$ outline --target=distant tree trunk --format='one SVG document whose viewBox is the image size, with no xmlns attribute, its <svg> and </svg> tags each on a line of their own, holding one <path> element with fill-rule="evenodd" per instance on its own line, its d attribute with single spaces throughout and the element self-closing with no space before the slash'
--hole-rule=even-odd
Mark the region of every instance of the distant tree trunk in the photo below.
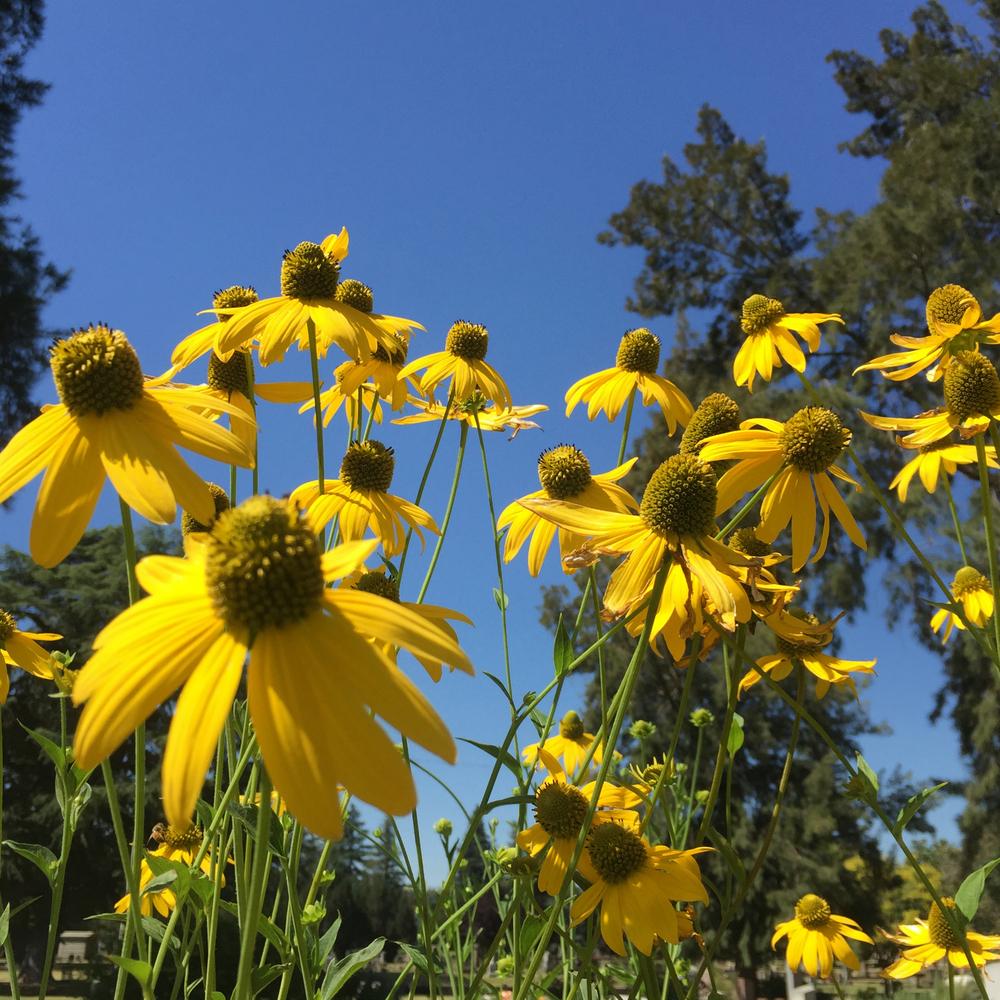
<svg viewBox="0 0 1000 1000">
<path fill-rule="evenodd" d="M 742 966 L 737 969 L 737 982 L 736 984 L 738 1000 L 757 1000 L 757 977 L 756 968 L 752 966 Z"/>
</svg>

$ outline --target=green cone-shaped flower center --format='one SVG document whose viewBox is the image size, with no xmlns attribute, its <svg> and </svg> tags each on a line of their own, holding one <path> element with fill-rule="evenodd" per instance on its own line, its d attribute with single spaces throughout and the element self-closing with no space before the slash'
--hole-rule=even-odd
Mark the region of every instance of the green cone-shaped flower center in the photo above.
<svg viewBox="0 0 1000 1000">
<path fill-rule="evenodd" d="M 12 614 L 4 609 L 0 609 L 0 648 L 13 635 L 17 627 L 16 620 Z"/>
<path fill-rule="evenodd" d="M 975 302 L 974 296 L 965 288 L 956 284 L 948 284 L 934 290 L 929 297 L 926 306 L 926 315 L 929 328 L 934 321 L 958 324 L 962 322 L 967 307 Z"/>
<path fill-rule="evenodd" d="M 236 285 L 216 291 L 213 296 L 213 309 L 228 309 L 241 308 L 256 303 L 259 299 L 258 292 L 251 286 L 243 286 Z M 225 323 L 230 317 L 225 315 L 218 318 Z"/>
<path fill-rule="evenodd" d="M 336 286 L 335 295 L 336 300 L 365 313 L 371 313 L 373 309 L 373 292 L 371 288 L 357 279 L 344 279 Z"/>
<path fill-rule="evenodd" d="M 316 298 L 329 299 L 335 296 L 340 267 L 333 257 L 325 253 L 320 245 L 312 242 L 301 242 L 293 251 L 286 251 L 281 268 L 281 291 L 283 296 L 304 299 Z"/>
<path fill-rule="evenodd" d="M 560 445 L 542 453 L 538 460 L 538 472 L 540 483 L 550 498 L 558 500 L 568 500 L 581 494 L 592 481 L 590 465 L 584 453 L 573 445 Z"/>
<path fill-rule="evenodd" d="M 995 365 L 982 354 L 967 351 L 956 354 L 944 374 L 943 389 L 946 406 L 951 415 L 961 420 L 976 415 L 989 415 L 1000 408 L 1000 380 Z"/>
<path fill-rule="evenodd" d="M 828 902 L 818 895 L 810 893 L 800 898 L 795 905 L 795 914 L 800 923 L 807 928 L 814 929 L 825 925 L 832 915 L 832 911 Z"/>
<path fill-rule="evenodd" d="M 228 393 L 239 392 L 249 400 L 251 395 L 249 372 L 252 365 L 252 358 L 249 350 L 239 349 L 234 351 L 229 360 L 224 362 L 213 350 L 209 360 L 207 382 L 210 388 Z"/>
<path fill-rule="evenodd" d="M 471 361 L 484 359 L 487 353 L 488 343 L 488 332 L 485 326 L 464 321 L 458 321 L 449 329 L 446 339 L 446 350 L 456 357 Z"/>
<path fill-rule="evenodd" d="M 200 827 L 193 825 L 184 830 L 168 825 L 162 832 L 162 841 L 175 850 L 195 850 L 200 847 L 203 839 L 203 832 Z"/>
<path fill-rule="evenodd" d="M 578 789 L 561 782 L 552 780 L 542 784 L 537 791 L 534 809 L 536 820 L 550 836 L 561 839 L 574 838 L 579 834 L 588 809 L 588 800 Z"/>
<path fill-rule="evenodd" d="M 363 574 L 354 585 L 354 589 L 380 596 L 396 603 L 400 602 L 400 595 L 398 579 L 378 570 L 374 570 Z"/>
<path fill-rule="evenodd" d="M 745 300 L 742 307 L 741 322 L 741 328 L 747 336 L 755 335 L 764 331 L 784 314 L 784 307 L 780 300 L 759 294 L 753 294 Z"/>
<path fill-rule="evenodd" d="M 728 546 L 734 550 L 748 556 L 759 558 L 769 555 L 773 550 L 772 546 L 760 540 L 756 535 L 756 528 L 747 526 L 738 528 L 727 539 Z"/>
<path fill-rule="evenodd" d="M 613 822 L 600 824 L 592 829 L 587 840 L 587 847 L 592 864 L 605 883 L 614 884 L 622 882 L 641 869 L 647 861 L 647 849 L 641 838 L 626 828 Z"/>
<path fill-rule="evenodd" d="M 740 421 L 740 410 L 738 404 L 724 393 L 718 392 L 706 396 L 695 410 L 688 425 L 681 438 L 679 449 L 682 454 L 696 454 L 701 441 L 710 436 L 738 430 Z"/>
<path fill-rule="evenodd" d="M 989 580 L 978 570 L 970 566 L 964 566 L 956 572 L 951 589 L 953 594 L 956 598 L 973 591 L 986 591 L 992 593 L 992 588 Z"/>
<path fill-rule="evenodd" d="M 141 399 L 143 392 L 143 377 L 139 359 L 123 333 L 103 325 L 90 327 L 56 343 L 50 350 L 50 363 L 59 397 L 73 416 L 100 415 L 112 410 L 129 410 Z"/>
<path fill-rule="evenodd" d="M 571 710 L 564 715 L 560 723 L 560 735 L 564 738 L 570 740 L 579 740 L 584 736 L 585 732 L 584 724 L 577 712 Z"/>
<path fill-rule="evenodd" d="M 936 903 L 931 903 L 927 921 L 930 940 L 936 946 L 947 950 L 961 947 L 960 941 L 949 925 L 941 910 Z M 954 900 L 950 897 L 942 897 L 942 902 L 951 914 L 955 913 L 956 906 Z"/>
<path fill-rule="evenodd" d="M 646 487 L 640 505 L 640 515 L 648 527 L 659 534 L 700 535 L 713 533 L 717 490 L 715 474 L 710 465 L 691 455 L 678 454 L 665 460 L 653 474 Z"/>
<path fill-rule="evenodd" d="M 392 449 L 375 440 L 369 440 L 364 442 L 352 444 L 345 454 L 340 467 L 340 478 L 353 490 L 372 490 L 387 492 L 391 484 L 394 471 L 394 454 Z"/>
<path fill-rule="evenodd" d="M 647 374 L 655 374 L 659 366 L 661 344 L 659 338 L 646 328 L 638 328 L 626 332 L 621 340 L 616 359 L 616 367 L 624 371 L 639 372 Z"/>
<path fill-rule="evenodd" d="M 324 585 L 320 548 L 316 536 L 294 511 L 281 501 L 268 496 L 256 496 L 220 515 L 209 537 L 206 561 L 206 580 L 217 611 L 227 624 L 254 634 L 265 628 L 287 626 L 305 619 L 320 606 Z"/>
<path fill-rule="evenodd" d="M 408 352 L 408 344 L 404 337 L 398 333 L 394 333 L 391 335 L 395 345 L 392 349 L 388 350 L 380 343 L 376 348 L 374 354 L 375 359 L 379 361 L 391 364 L 398 367 L 402 367 L 406 363 Z"/>
<path fill-rule="evenodd" d="M 181 526 L 183 535 L 188 535 L 192 533 L 205 533 L 209 532 L 220 514 L 231 507 L 228 493 L 220 485 L 210 482 L 206 483 L 212 496 L 215 506 L 215 515 L 211 523 L 207 525 L 202 524 L 186 511 L 182 512 Z"/>
<path fill-rule="evenodd" d="M 851 433 L 831 410 L 818 406 L 811 406 L 799 410 L 785 424 L 780 436 L 780 443 L 786 462 L 800 471 L 816 474 L 825 471 L 837 460 L 850 443 Z"/>
</svg>

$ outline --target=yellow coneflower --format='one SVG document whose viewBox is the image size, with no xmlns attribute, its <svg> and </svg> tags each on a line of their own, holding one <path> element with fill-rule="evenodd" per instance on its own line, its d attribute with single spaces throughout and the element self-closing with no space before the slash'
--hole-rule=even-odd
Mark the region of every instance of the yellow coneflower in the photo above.
<svg viewBox="0 0 1000 1000">
<path fill-rule="evenodd" d="M 995 599 L 990 581 L 978 570 L 971 566 L 963 566 L 956 572 L 950 589 L 953 597 L 960 604 L 967 620 L 980 628 L 994 615 Z M 930 623 L 933 631 L 938 632 L 943 628 L 942 643 L 947 643 L 954 627 L 965 631 L 966 626 L 960 617 L 947 608 L 939 608 L 933 616 Z"/>
<path fill-rule="evenodd" d="M 163 824 L 156 824 L 151 839 L 157 840 L 161 845 L 148 854 L 152 857 L 161 858 L 192 866 L 203 841 L 203 831 L 197 827 L 177 828 Z M 155 876 L 147 860 L 143 858 L 140 865 L 139 891 L 141 895 L 140 908 L 142 916 L 151 916 L 154 909 L 162 917 L 167 917 L 177 904 L 175 893 L 166 886 L 147 892 L 146 888 Z M 209 877 L 214 877 L 214 860 L 207 851 L 199 866 L 202 872 Z M 129 908 L 131 897 L 127 894 L 117 901 L 114 908 L 116 913 L 125 913 Z M 223 876 L 222 885 L 226 882 Z"/>
<path fill-rule="evenodd" d="M 851 970 L 858 970 L 860 962 L 848 943 L 847 938 L 872 944 L 872 940 L 853 919 L 833 914 L 829 903 L 817 894 L 809 893 L 799 899 L 795 906 L 795 916 L 790 920 L 777 924 L 771 943 L 772 950 L 783 937 L 788 937 L 786 963 L 796 972 L 801 964 L 808 974 L 815 977 L 828 978 L 832 973 L 834 956 Z"/>
<path fill-rule="evenodd" d="M 682 929 L 687 933 L 688 925 L 672 904 L 676 901 L 709 902 L 695 856 L 711 848 L 677 851 L 661 845 L 654 846 L 636 832 L 619 823 L 607 822 L 593 827 L 588 834 L 586 848 L 579 865 L 579 871 L 592 884 L 574 902 L 571 908 L 571 924 L 575 927 L 601 906 L 601 933 L 606 945 L 619 955 L 625 955 L 623 931 L 637 950 L 649 956 L 657 939 L 673 944 L 679 943 Z"/>
<path fill-rule="evenodd" d="M 952 967 L 959 969 L 969 969 L 969 963 L 961 944 L 936 903 L 932 903 L 926 921 L 918 918 L 916 923 L 899 925 L 899 935 L 886 935 L 904 949 L 900 958 L 881 973 L 885 978 L 902 979 L 910 977 L 945 958 Z M 1000 959 L 1000 936 L 984 935 L 966 928 L 964 932 L 969 951 L 976 966 L 982 968 L 986 963 Z M 956 909 L 954 900 L 943 896 L 942 901 L 953 914 L 953 919 L 961 919 Z"/>
<path fill-rule="evenodd" d="M 740 426 L 740 409 L 735 400 L 723 393 L 717 392 L 705 397 L 695 409 L 687 426 L 680 440 L 679 449 L 680 453 L 697 455 L 700 443 L 708 437 L 722 433 L 738 430 Z"/>
<path fill-rule="evenodd" d="M 522 430 L 539 429 L 539 425 L 527 418 L 550 409 L 546 404 L 515 405 L 508 408 L 500 408 L 488 402 L 482 394 L 477 392 L 462 401 L 453 401 L 447 412 L 447 419 L 461 421 L 473 428 L 495 432 L 512 430 L 511 441 Z M 391 422 L 400 425 L 435 422 L 445 419 L 446 404 L 410 397 L 409 402 L 418 408 L 418 412 L 395 419 Z"/>
<path fill-rule="evenodd" d="M 551 895 L 557 895 L 563 885 L 595 788 L 595 781 L 579 786 L 570 782 L 566 773 L 555 758 L 542 749 L 538 755 L 549 775 L 536 789 L 534 807 L 535 824 L 516 834 L 517 847 L 534 857 L 548 848 L 538 874 L 538 889 Z M 591 825 L 592 829 L 604 822 L 615 822 L 638 831 L 639 823 L 635 808 L 641 803 L 641 797 L 629 789 L 617 786 L 609 780 L 602 784 Z"/>
<path fill-rule="evenodd" d="M 433 353 L 417 359 L 404 366 L 399 373 L 399 378 L 407 378 L 426 368 L 419 380 L 420 390 L 433 400 L 435 391 L 440 384 L 451 378 L 451 392 L 455 400 L 463 400 L 474 396 L 477 392 L 500 408 L 509 409 L 513 405 L 510 392 L 503 378 L 485 359 L 488 347 L 488 331 L 484 325 L 458 320 L 448 331 L 445 351 Z"/>
<path fill-rule="evenodd" d="M 890 489 L 896 489 L 900 502 L 906 501 L 911 482 L 917 475 L 928 493 L 935 494 L 942 472 L 947 478 L 954 475 L 958 465 L 977 463 L 977 452 L 974 445 L 953 443 L 943 440 L 924 445 L 908 444 L 905 438 L 896 438 L 900 447 L 917 452 L 916 456 L 904 465 L 891 482 Z M 992 468 L 998 468 L 995 449 L 989 445 L 986 449 L 987 464 Z"/>
<path fill-rule="evenodd" d="M 785 422 L 761 418 L 744 421 L 741 430 L 706 438 L 701 445 L 701 458 L 706 461 L 738 460 L 719 480 L 717 512 L 721 513 L 775 476 L 763 499 L 757 536 L 766 543 L 772 543 L 791 521 L 792 532 L 792 569 L 798 571 L 808 560 L 815 541 L 817 499 L 823 515 L 823 526 L 820 541 L 812 560 L 817 561 L 825 552 L 828 540 L 831 510 L 855 545 L 866 551 L 867 545 L 853 516 L 830 478 L 829 473 L 860 490 L 859 484 L 835 464 L 851 442 L 851 433 L 831 410 L 820 406 L 810 406 L 800 410 Z"/>
<path fill-rule="evenodd" d="M 965 351 L 954 354 L 944 373 L 943 390 L 945 405 L 911 418 L 897 418 L 861 413 L 866 422 L 878 429 L 909 432 L 903 439 L 904 445 L 916 447 L 928 445 L 948 437 L 957 430 L 961 438 L 969 438 L 988 430 L 991 421 L 1000 420 L 1000 377 L 993 362 L 981 354 Z"/>
<path fill-rule="evenodd" d="M 349 586 L 361 591 L 375 594 L 401 606 L 422 618 L 433 628 L 439 629 L 450 642 L 458 645 L 458 636 L 450 621 L 458 621 L 470 625 L 474 624 L 467 616 L 456 610 L 440 606 L 421 603 L 405 602 L 400 599 L 399 581 L 381 570 L 365 571 L 362 566 L 362 571 L 346 579 L 341 586 Z M 440 659 L 413 653 L 435 683 L 441 679 L 443 663 Z M 383 651 L 395 663 L 396 648 L 390 643 L 383 643 Z M 455 665 L 451 665 L 450 669 L 455 669 Z"/>
<path fill-rule="evenodd" d="M 784 680 L 799 663 L 816 678 L 815 694 L 818 699 L 822 699 L 833 685 L 844 684 L 857 696 L 853 673 L 873 674 L 877 660 L 863 661 L 849 661 L 822 652 L 834 639 L 834 621 L 822 623 L 813 615 L 794 609 L 787 611 L 780 609 L 762 620 L 773 632 L 776 642 L 777 652 L 760 657 L 756 662 L 761 671 L 777 682 Z M 739 691 L 740 697 L 763 678 L 761 674 L 752 669 L 740 680 Z"/>
<path fill-rule="evenodd" d="M 335 368 L 333 385 L 320 394 L 320 404 L 323 415 L 323 427 L 328 426 L 337 412 L 343 407 L 351 425 L 356 427 L 358 420 L 358 398 L 360 392 L 362 405 L 370 410 L 375 405 L 374 421 L 382 423 L 381 407 L 376 400 L 386 400 L 393 411 L 401 410 L 410 398 L 410 390 L 417 390 L 416 381 L 399 376 L 406 359 L 407 346 L 403 337 L 397 335 L 398 349 L 390 355 L 380 344 L 370 358 L 363 362 L 347 361 Z M 304 413 L 314 409 L 314 401 L 308 400 L 298 411 Z"/>
<path fill-rule="evenodd" d="M 741 587 L 733 587 L 733 565 L 746 565 L 750 560 L 715 540 L 716 478 L 711 466 L 692 455 L 678 454 L 666 459 L 652 475 L 643 493 L 638 514 L 599 511 L 562 501 L 545 499 L 523 500 L 524 505 L 563 528 L 588 537 L 594 553 L 623 554 L 628 557 L 612 574 L 603 598 L 606 612 L 615 619 L 629 613 L 650 594 L 657 574 L 667 558 L 684 571 L 667 578 L 671 586 L 664 586 L 658 607 L 654 611 L 653 634 L 659 633 L 678 607 L 689 609 L 695 602 L 695 588 L 701 588 L 721 626 L 730 631 L 750 617 L 750 607 Z"/>
<path fill-rule="evenodd" d="M 153 556 L 139 562 L 138 581 L 151 594 L 118 616 L 96 637 L 94 654 L 76 678 L 74 703 L 85 703 L 75 734 L 76 763 L 87 770 L 108 756 L 153 711 L 181 687 L 169 730 L 162 766 L 162 794 L 168 822 L 186 829 L 250 654 L 246 674 L 249 710 L 267 771 L 291 812 L 315 835 L 333 840 L 341 835 L 341 802 L 330 791 L 339 783 L 352 794 L 395 816 L 411 811 L 416 801 L 411 772 L 376 717 L 443 759 L 454 761 L 455 747 L 447 729 L 428 701 L 370 639 L 374 637 L 425 657 L 472 670 L 463 650 L 418 616 L 373 594 L 326 585 L 357 570 L 377 545 L 374 540 L 342 545 L 324 554 L 315 533 L 287 503 L 259 495 L 220 515 L 203 543 L 190 547 L 188 558 Z"/>
<path fill-rule="evenodd" d="M 171 369 L 164 377 L 168 377 L 189 366 L 202 356 L 214 350 L 220 333 L 233 310 L 254 304 L 259 301 L 259 296 L 252 286 L 234 285 L 214 292 L 212 308 L 209 312 L 218 310 L 217 317 L 214 322 L 184 337 L 175 347 L 171 356 Z M 224 360 L 228 360 L 229 352 L 225 353 Z"/>
<path fill-rule="evenodd" d="M 545 498 L 570 501 L 589 508 L 613 511 L 637 510 L 638 506 L 628 492 L 615 484 L 630 472 L 637 459 L 632 459 L 609 472 L 592 475 L 589 461 L 582 451 L 570 445 L 560 445 L 542 452 L 538 461 L 538 474 L 542 489 L 526 496 L 522 500 Z M 578 567 L 567 562 L 567 558 L 584 544 L 585 537 L 562 529 L 522 505 L 520 500 L 507 506 L 500 514 L 497 524 L 498 532 L 507 529 L 504 551 L 505 563 L 513 560 L 529 538 L 528 563 L 529 575 L 537 576 L 557 531 L 564 572 L 571 575 Z"/>
<path fill-rule="evenodd" d="M 367 360 L 378 345 L 391 350 L 394 342 L 392 335 L 398 331 L 422 327 L 414 321 L 398 317 L 377 315 L 359 308 L 347 299 L 356 297 L 352 289 L 337 296 L 340 267 L 348 252 L 348 233 L 343 228 L 338 235 L 329 235 L 319 244 L 305 241 L 285 253 L 281 268 L 281 295 L 229 310 L 214 309 L 221 316 L 228 315 L 230 320 L 219 327 L 215 351 L 223 356 L 256 340 L 261 363 L 266 366 L 283 358 L 289 347 L 296 343 L 302 349 L 309 349 L 308 322 L 313 322 L 318 355 L 323 356 L 334 343 L 354 360 Z"/>
<path fill-rule="evenodd" d="M 926 317 L 929 336 L 917 338 L 894 334 L 889 337 L 892 342 L 905 350 L 878 357 L 856 368 L 854 374 L 869 370 L 880 370 L 884 377 L 893 381 L 904 381 L 937 364 L 928 374 L 929 380 L 936 381 L 947 369 L 954 355 L 958 352 L 978 349 L 979 344 L 1000 342 L 1000 312 L 988 320 L 982 320 L 981 306 L 971 292 L 959 285 L 948 284 L 934 290 L 929 297 L 926 306 Z"/>
<path fill-rule="evenodd" d="M 321 531 L 334 517 L 338 517 L 341 536 L 345 542 L 363 538 L 367 529 L 371 529 L 381 543 L 388 557 L 401 553 L 405 545 L 407 527 L 412 528 L 423 543 L 423 528 L 437 535 L 439 530 L 432 516 L 416 504 L 388 493 L 394 473 L 394 455 L 392 449 L 373 439 L 350 445 L 342 460 L 339 479 L 326 480 L 321 494 L 318 480 L 302 484 L 291 492 L 290 502 L 307 512 L 308 518 L 315 531 Z"/>
<path fill-rule="evenodd" d="M 543 752 L 557 759 L 561 758 L 566 771 L 570 775 L 575 775 L 595 742 L 595 734 L 585 731 L 585 725 L 577 712 L 571 710 L 564 715 L 560 723 L 558 734 L 547 738 L 544 742 L 527 745 L 522 750 L 522 756 L 526 764 L 534 766 Z M 603 758 L 603 743 L 598 743 L 591 758 L 593 763 L 600 764 Z"/>
<path fill-rule="evenodd" d="M 148 520 L 162 524 L 173 522 L 178 504 L 204 522 L 210 519 L 215 508 L 209 489 L 177 453 L 178 445 L 227 464 L 253 466 L 253 454 L 237 437 L 196 412 L 205 402 L 198 392 L 145 383 L 138 357 L 123 333 L 104 326 L 93 326 L 56 343 L 51 351 L 51 365 L 60 403 L 45 407 L 41 415 L 19 431 L 0 454 L 0 503 L 7 499 L 47 467 L 39 490 L 30 536 L 30 551 L 36 562 L 48 568 L 57 564 L 73 549 L 85 530 L 108 476 L 123 501 Z M 214 407 L 241 421 L 245 416 L 234 406 L 219 399 Z"/>
<path fill-rule="evenodd" d="M 570 416 L 574 408 L 581 402 L 587 402 L 587 416 L 592 420 L 601 411 L 613 422 L 633 392 L 638 392 L 645 406 L 656 402 L 662 410 L 670 435 L 675 432 L 678 424 L 686 426 L 692 414 L 692 406 L 686 395 L 673 383 L 658 373 L 661 346 L 659 338 L 646 328 L 638 328 L 625 333 L 619 346 L 615 366 L 587 376 L 572 385 L 566 392 L 566 415 Z"/>
<path fill-rule="evenodd" d="M 774 369 L 782 366 L 782 359 L 796 372 L 804 372 L 806 367 L 805 355 L 793 336 L 798 335 L 805 341 L 811 353 L 819 349 L 821 336 L 819 324 L 829 322 L 844 324 L 840 314 L 812 313 L 786 313 L 780 300 L 755 293 L 745 300 L 742 307 L 741 326 L 745 339 L 733 362 L 733 376 L 737 386 L 746 386 L 752 393 L 754 378 L 758 374 L 766 381 L 770 381 Z"/>
<path fill-rule="evenodd" d="M 38 645 L 38 641 L 55 641 L 62 638 L 61 634 L 26 631 L 19 629 L 14 615 L 4 609 L 0 609 L 0 682 L 0 704 L 6 704 L 10 683 L 8 667 L 17 667 L 45 680 L 53 680 L 52 656 Z"/>
</svg>

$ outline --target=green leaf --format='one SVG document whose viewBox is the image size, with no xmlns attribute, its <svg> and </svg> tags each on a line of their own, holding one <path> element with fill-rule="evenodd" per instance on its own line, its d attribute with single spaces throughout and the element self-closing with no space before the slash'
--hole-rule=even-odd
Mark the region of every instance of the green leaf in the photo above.
<svg viewBox="0 0 1000 1000">
<path fill-rule="evenodd" d="M 321 1000 L 329 1000 L 338 994 L 348 980 L 382 952 L 385 944 L 385 938 L 377 938 L 366 947 L 346 956 L 339 962 L 329 968 L 320 993 Z"/>
<path fill-rule="evenodd" d="M 261 992 L 276 979 L 283 974 L 286 969 L 290 967 L 289 964 L 267 965 L 262 968 L 256 968 L 251 971 L 251 996 L 256 996 Z"/>
<path fill-rule="evenodd" d="M 710 827 L 707 832 L 708 838 L 716 848 L 738 880 L 743 882 L 746 874 L 744 865 L 738 855 L 734 850 L 726 837 L 714 827 Z"/>
<path fill-rule="evenodd" d="M 517 948 L 522 956 L 527 956 L 544 927 L 546 920 L 543 916 L 535 914 L 529 914 L 522 922 L 517 941 Z"/>
<path fill-rule="evenodd" d="M 459 737 L 459 740 L 476 747 L 495 759 L 499 760 L 520 780 L 522 776 L 521 768 L 517 761 L 509 752 L 501 750 L 501 748 L 497 746 Z"/>
<path fill-rule="evenodd" d="M 877 796 L 879 789 L 879 781 L 876 773 L 871 767 L 859 751 L 856 755 L 856 759 L 858 770 L 865 778 L 872 788 Z"/>
<path fill-rule="evenodd" d="M 123 969 L 130 975 L 134 977 L 143 987 L 148 986 L 152 971 L 151 965 L 147 962 L 137 959 L 115 955 L 108 955 L 108 960 Z"/>
<path fill-rule="evenodd" d="M 996 858 L 976 870 L 964 879 L 954 898 L 957 907 L 966 919 L 971 921 L 979 908 L 981 898 L 985 888 L 986 879 L 990 874 L 1000 863 L 1000 858 Z"/>
<path fill-rule="evenodd" d="M 0 948 L 4 945 L 7 940 L 9 934 L 10 912 L 10 904 L 8 903 L 0 917 Z"/>
<path fill-rule="evenodd" d="M 910 797 L 900 810 L 896 820 L 892 827 L 892 832 L 898 836 L 926 801 L 936 792 L 946 786 L 949 782 L 942 782 L 933 786 L 927 787 Z"/>
<path fill-rule="evenodd" d="M 37 866 L 43 873 L 52 886 L 58 864 L 58 860 L 51 850 L 41 845 L 24 843 L 8 840 L 4 840 L 3 845 Z"/>
<path fill-rule="evenodd" d="M 257 934 L 264 937 L 278 950 L 283 962 L 288 958 L 291 952 L 291 946 L 288 938 L 267 915 L 260 913 L 257 919 Z M 221 899 L 219 904 L 222 910 L 239 920 L 239 912 L 237 904 Z"/>
<path fill-rule="evenodd" d="M 318 962 L 321 967 L 331 952 L 336 942 L 339 932 L 341 924 L 341 917 L 339 914 L 327 930 L 323 933 L 318 942 Z"/>
<path fill-rule="evenodd" d="M 560 613 L 556 633 L 553 654 L 553 659 L 556 677 L 562 676 L 568 669 L 575 657 L 573 645 L 564 623 L 563 617 Z"/>
<path fill-rule="evenodd" d="M 159 891 L 164 888 L 169 888 L 177 895 L 178 899 L 183 899 L 186 895 L 190 886 L 191 876 L 189 866 L 184 863 L 153 854 L 147 854 L 146 860 L 154 877 L 147 883 L 142 894 Z"/>
<path fill-rule="evenodd" d="M 745 739 L 744 730 L 744 719 L 738 713 L 734 713 L 732 719 L 727 736 L 727 748 L 730 758 L 734 758 L 735 755 L 744 744 Z"/>
<path fill-rule="evenodd" d="M 516 706 L 502 681 L 493 674 L 485 671 L 481 672 L 498 687 L 502 693 L 506 701 L 510 704 L 512 708 L 516 708 Z"/>
<path fill-rule="evenodd" d="M 488 813 L 494 809 L 505 806 L 522 805 L 531 805 L 536 801 L 535 796 L 531 795 L 517 795 L 489 802 L 484 809 L 484 814 Z"/>
<path fill-rule="evenodd" d="M 429 975 L 429 968 L 424 954 L 411 945 L 401 941 L 394 942 L 406 953 L 409 959 L 416 968 L 426 975 Z"/>
<path fill-rule="evenodd" d="M 505 593 L 501 592 L 498 588 L 494 587 L 493 592 L 494 599 L 498 607 L 502 611 L 507 610 L 509 606 L 509 596 Z"/>
<path fill-rule="evenodd" d="M 57 773 L 62 774 L 66 768 L 66 751 L 54 741 L 43 735 L 40 731 L 32 729 L 21 724 L 21 728 L 40 746 L 56 767 Z"/>
</svg>

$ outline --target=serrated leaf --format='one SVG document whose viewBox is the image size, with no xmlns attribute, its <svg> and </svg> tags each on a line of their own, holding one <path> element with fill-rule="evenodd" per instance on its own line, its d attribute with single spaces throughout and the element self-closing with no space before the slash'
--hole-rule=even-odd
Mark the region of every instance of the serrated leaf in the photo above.
<svg viewBox="0 0 1000 1000">
<path fill-rule="evenodd" d="M 493 594 L 495 602 L 501 611 L 506 611 L 509 607 L 509 596 L 495 587 L 493 589 Z"/>
<path fill-rule="evenodd" d="M 559 677 L 566 673 L 575 656 L 572 642 L 565 626 L 563 617 L 560 613 L 554 642 L 553 657 L 555 676 Z"/>
<path fill-rule="evenodd" d="M 32 729 L 21 724 L 21 728 L 28 734 L 31 739 L 39 745 L 56 767 L 57 773 L 62 774 L 66 768 L 66 751 L 54 741 L 43 735 L 40 731 Z"/>
<path fill-rule="evenodd" d="M 406 953 L 409 959 L 417 969 L 428 976 L 429 971 L 425 956 L 413 946 L 405 942 L 399 941 L 394 942 Z"/>
<path fill-rule="evenodd" d="M 745 740 L 744 727 L 744 719 L 738 713 L 734 713 L 731 722 L 727 736 L 727 751 L 730 757 L 734 759 L 735 755 L 744 744 Z"/>
<path fill-rule="evenodd" d="M 1000 858 L 996 858 L 973 872 L 965 878 L 955 895 L 956 906 L 966 919 L 971 921 L 978 910 L 987 878 L 990 874 L 1000 863 Z"/>
<path fill-rule="evenodd" d="M 339 962 L 329 968 L 320 994 L 321 1000 L 328 1000 L 337 995 L 350 978 L 363 968 L 378 955 L 382 952 L 385 944 L 385 938 L 377 938 L 366 947 L 347 955 Z"/>
<path fill-rule="evenodd" d="M 3 845 L 37 866 L 43 873 L 51 885 L 53 881 L 58 861 L 52 851 L 42 845 L 24 843 L 8 840 L 4 840 Z"/>
<path fill-rule="evenodd" d="M 138 959 L 116 955 L 108 955 L 108 960 L 123 969 L 137 980 L 144 987 L 148 985 L 152 971 L 151 965 L 147 962 Z"/>
<path fill-rule="evenodd" d="M 472 745 L 486 753 L 490 756 L 501 761 L 519 780 L 522 776 L 521 767 L 513 756 L 509 752 L 501 750 L 501 748 L 497 746 L 459 737 L 460 741 Z"/>
<path fill-rule="evenodd" d="M 901 833 L 926 801 L 936 792 L 946 786 L 949 782 L 942 782 L 933 786 L 927 787 L 910 797 L 901 809 L 892 828 L 892 832 L 897 835 Z"/>
</svg>

